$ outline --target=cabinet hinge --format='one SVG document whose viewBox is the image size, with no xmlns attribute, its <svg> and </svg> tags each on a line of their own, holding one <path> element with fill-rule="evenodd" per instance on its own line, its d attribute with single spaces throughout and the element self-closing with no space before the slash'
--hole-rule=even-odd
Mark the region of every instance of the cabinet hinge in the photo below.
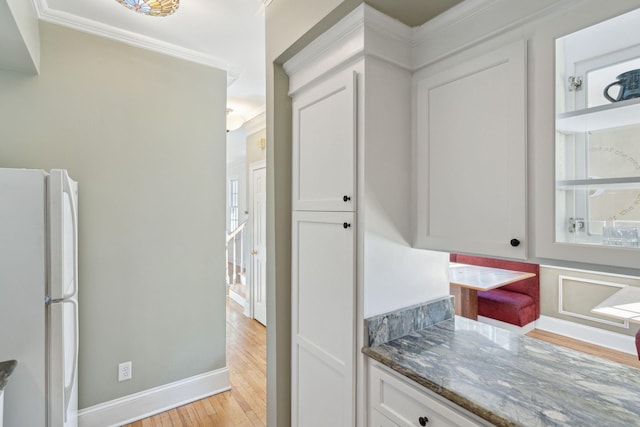
<svg viewBox="0 0 640 427">
<path fill-rule="evenodd" d="M 570 76 L 568 79 L 569 87 L 569 91 L 576 91 L 581 90 L 583 85 L 583 81 L 582 76 Z"/>
<path fill-rule="evenodd" d="M 575 233 L 584 232 L 585 230 L 585 222 L 584 218 L 569 218 L 569 230 L 567 230 L 571 233 Z"/>
</svg>

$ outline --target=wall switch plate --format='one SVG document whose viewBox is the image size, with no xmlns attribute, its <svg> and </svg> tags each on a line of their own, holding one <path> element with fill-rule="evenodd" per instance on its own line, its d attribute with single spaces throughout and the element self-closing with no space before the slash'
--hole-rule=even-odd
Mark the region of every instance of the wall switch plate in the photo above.
<svg viewBox="0 0 640 427">
<path fill-rule="evenodd" d="M 120 363 L 118 366 L 118 381 L 120 382 L 132 379 L 132 364 L 131 360 L 126 362 Z"/>
</svg>

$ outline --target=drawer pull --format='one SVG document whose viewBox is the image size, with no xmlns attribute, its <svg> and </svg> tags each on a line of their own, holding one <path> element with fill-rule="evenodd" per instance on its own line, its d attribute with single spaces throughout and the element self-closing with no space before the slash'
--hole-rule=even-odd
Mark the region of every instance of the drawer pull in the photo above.
<svg viewBox="0 0 640 427">
<path fill-rule="evenodd" d="M 350 201 L 351 199 L 351 197 L 346 195 L 343 196 L 343 201 L 346 202 Z"/>
<path fill-rule="evenodd" d="M 520 241 L 519 240 L 514 238 L 515 239 L 511 239 L 510 243 L 512 247 L 516 247 L 520 245 Z"/>
<path fill-rule="evenodd" d="M 429 421 L 430 420 L 426 417 L 419 417 L 418 421 L 419 421 L 420 426 L 426 426 Z"/>
<path fill-rule="evenodd" d="M 346 222 L 344 223 L 343 224 L 343 228 L 346 229 L 351 227 L 351 224 Z"/>
</svg>

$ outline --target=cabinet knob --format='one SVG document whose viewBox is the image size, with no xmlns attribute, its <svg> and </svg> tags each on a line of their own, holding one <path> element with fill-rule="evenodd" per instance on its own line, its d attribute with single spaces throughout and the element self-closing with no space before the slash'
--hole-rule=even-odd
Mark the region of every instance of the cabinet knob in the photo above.
<svg viewBox="0 0 640 427">
<path fill-rule="evenodd" d="M 421 426 L 426 426 L 429 421 L 430 420 L 426 417 L 419 417 L 418 421 Z"/>
<path fill-rule="evenodd" d="M 515 239 L 511 239 L 510 243 L 512 247 L 516 247 L 520 245 L 520 241 L 519 240 L 514 238 Z"/>
<path fill-rule="evenodd" d="M 346 202 L 350 201 L 351 199 L 351 197 L 346 195 L 343 196 L 343 201 Z"/>
<path fill-rule="evenodd" d="M 346 222 L 343 223 L 343 228 L 346 229 L 351 227 L 351 224 Z"/>
</svg>

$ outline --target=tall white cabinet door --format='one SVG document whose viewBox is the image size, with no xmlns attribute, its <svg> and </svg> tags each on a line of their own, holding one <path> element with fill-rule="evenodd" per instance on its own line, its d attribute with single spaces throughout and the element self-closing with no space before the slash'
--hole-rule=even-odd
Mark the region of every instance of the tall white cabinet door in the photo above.
<svg viewBox="0 0 640 427">
<path fill-rule="evenodd" d="M 355 214 L 348 212 L 293 212 L 292 271 L 292 427 L 352 427 L 355 423 L 355 315 Z"/>
<path fill-rule="evenodd" d="M 526 41 L 519 41 L 433 74 L 424 73 L 417 79 L 416 102 L 417 167 L 416 174 L 416 246 L 424 248 L 525 259 L 526 252 Z"/>
<path fill-rule="evenodd" d="M 335 75 L 294 96 L 292 104 L 293 112 L 293 175 L 292 179 L 293 201 L 293 210 L 342 211 L 355 211 L 355 179 L 356 119 L 356 73 L 350 69 Z"/>
</svg>

